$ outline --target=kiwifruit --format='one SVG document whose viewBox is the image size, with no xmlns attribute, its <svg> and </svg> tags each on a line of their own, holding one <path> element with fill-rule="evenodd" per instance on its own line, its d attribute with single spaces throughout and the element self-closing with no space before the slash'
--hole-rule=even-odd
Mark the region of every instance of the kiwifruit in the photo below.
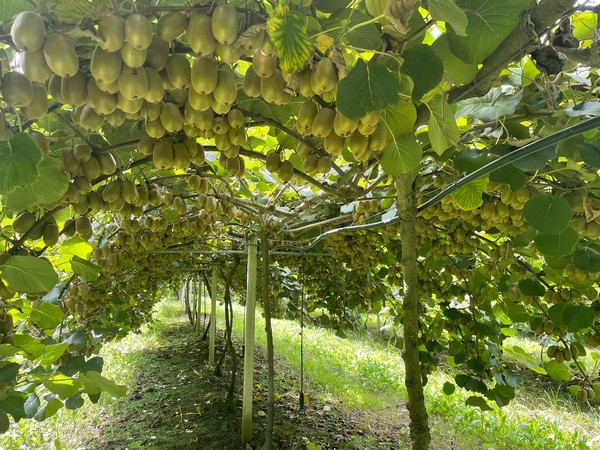
<svg viewBox="0 0 600 450">
<path fill-rule="evenodd" d="M 187 40 L 194 53 L 198 54 L 200 56 L 208 56 L 213 52 L 216 41 L 212 31 L 211 21 L 211 17 L 199 12 L 195 11 L 190 14 L 186 34 Z"/>
<path fill-rule="evenodd" d="M 73 149 L 73 155 L 75 159 L 81 163 L 88 161 L 92 155 L 92 149 L 89 145 L 85 144 L 77 144 Z"/>
<path fill-rule="evenodd" d="M 121 195 L 127 203 L 135 203 L 138 199 L 139 195 L 134 182 L 129 179 L 122 179 L 121 182 Z"/>
<path fill-rule="evenodd" d="M 59 232 L 58 228 L 56 224 L 48 224 L 44 226 L 42 236 L 43 241 L 45 246 L 53 246 L 58 243 L 59 237 Z"/>
<path fill-rule="evenodd" d="M 272 75 L 268 77 L 261 78 L 261 95 L 266 102 L 271 103 L 276 103 L 283 94 L 286 84 L 285 80 L 283 79 L 282 72 L 277 68 Z"/>
<path fill-rule="evenodd" d="M 14 231 L 20 234 L 24 234 L 30 231 L 33 226 L 36 222 L 36 216 L 32 213 L 28 211 L 23 211 L 17 216 L 13 222 L 12 226 Z"/>
<path fill-rule="evenodd" d="M 327 57 L 323 57 L 315 66 L 311 75 L 311 88 L 316 94 L 320 95 L 334 90 L 338 82 L 338 77 L 337 70 L 331 58 Z"/>
<path fill-rule="evenodd" d="M 73 179 L 73 183 L 76 187 L 80 196 L 84 196 L 90 192 L 92 188 L 90 180 L 84 176 L 77 176 Z"/>
<path fill-rule="evenodd" d="M 215 53 L 223 63 L 231 65 L 235 63 L 240 59 L 241 55 L 240 49 L 233 45 L 224 45 L 217 42 L 215 45 Z"/>
<path fill-rule="evenodd" d="M 157 103 L 161 101 L 164 97 L 165 91 L 162 84 L 161 77 L 158 71 L 150 67 L 146 67 L 145 70 L 148 84 L 148 88 L 145 97 L 144 95 L 144 100 L 150 103 Z"/>
<path fill-rule="evenodd" d="M 102 199 L 106 202 L 110 203 L 116 201 L 121 194 L 122 185 L 119 180 L 113 180 L 106 184 L 102 191 Z"/>
<path fill-rule="evenodd" d="M 21 108 L 21 111 L 26 118 L 30 120 L 37 120 L 43 118 L 47 114 L 48 110 L 48 104 L 47 93 L 43 86 L 39 84 L 33 84 L 33 100 L 28 105 Z"/>
<path fill-rule="evenodd" d="M 269 54 L 264 53 L 261 49 L 257 49 L 252 58 L 254 72 L 261 78 L 270 77 L 274 72 L 276 68 L 276 62 L 275 57 Z"/>
<path fill-rule="evenodd" d="M 42 237 L 43 231 L 43 227 L 41 226 L 35 226 L 29 231 L 28 238 L 35 241 L 41 239 Z M 22 249 L 26 251 L 28 250 Z M 23 255 L 26 256 L 26 255 L 27 254 Z"/>
<path fill-rule="evenodd" d="M 111 94 L 116 94 L 119 92 L 118 81 L 115 81 L 111 83 L 106 83 L 100 80 L 96 80 L 96 84 L 99 89 L 104 92 Z"/>
<path fill-rule="evenodd" d="M 188 89 L 184 88 L 173 88 L 169 93 L 169 101 L 175 104 L 179 107 L 183 107 L 186 103 L 188 98 Z"/>
<path fill-rule="evenodd" d="M 234 76 L 231 72 L 227 70 L 222 69 L 218 71 L 218 79 L 216 87 L 212 93 L 215 100 L 219 103 L 223 105 L 229 105 L 233 104 L 237 95 L 237 88 Z"/>
<path fill-rule="evenodd" d="M 140 109 L 139 114 L 144 120 L 150 120 L 150 121 L 159 119 L 162 106 L 162 104 L 157 102 L 158 103 L 151 103 L 144 101 Z"/>
<path fill-rule="evenodd" d="M 332 133 L 335 119 L 336 115 L 336 111 L 333 109 L 324 107 L 317 113 L 313 121 L 312 128 L 312 134 L 315 136 L 324 138 L 325 137 Z"/>
<path fill-rule="evenodd" d="M 129 42 L 125 42 L 122 46 L 120 50 L 120 55 L 123 63 L 132 68 L 137 68 L 143 66 L 146 60 L 147 56 L 147 49 L 140 50 L 132 46 Z"/>
<path fill-rule="evenodd" d="M 167 74 L 174 87 L 180 89 L 188 87 L 191 82 L 191 71 L 190 64 L 184 54 L 176 53 L 169 56 L 166 67 Z"/>
<path fill-rule="evenodd" d="M 211 107 L 212 94 L 201 94 L 197 93 L 194 89 L 189 89 L 188 101 L 192 108 L 198 111 L 205 111 Z"/>
<path fill-rule="evenodd" d="M 367 150 L 368 146 L 368 137 L 364 136 L 357 129 L 350 137 L 348 143 L 349 148 L 353 156 L 359 155 L 363 153 Z"/>
<path fill-rule="evenodd" d="M 33 130 L 29 132 L 30 135 L 34 140 L 42 151 L 44 155 L 47 155 L 49 150 L 49 144 L 48 140 L 45 135 L 38 131 L 34 130 Z"/>
<path fill-rule="evenodd" d="M 225 168 L 229 176 L 238 176 L 239 173 L 241 168 L 240 166 L 241 158 L 238 156 L 232 158 L 228 158 Z"/>
<path fill-rule="evenodd" d="M 298 131 L 306 135 L 312 133 L 312 125 L 316 116 L 318 112 L 318 108 L 315 102 L 309 101 L 303 103 L 300 107 L 297 117 L 297 122 L 296 120 Z"/>
<path fill-rule="evenodd" d="M 215 147 L 220 150 L 225 152 L 232 147 L 232 144 L 227 133 L 223 134 L 216 134 L 214 138 L 215 143 Z M 224 154 L 228 157 L 232 157 L 237 156 L 238 151 L 234 145 L 235 154 L 230 155 L 227 153 Z"/>
<path fill-rule="evenodd" d="M 308 144 L 307 142 L 303 141 L 298 141 L 296 148 L 296 153 L 300 156 L 304 158 L 313 153 L 314 151 L 314 147 Z"/>
<path fill-rule="evenodd" d="M 160 139 L 164 135 L 166 130 L 159 119 L 151 121 L 147 121 L 145 129 L 147 134 L 151 137 L 156 139 Z"/>
<path fill-rule="evenodd" d="M 331 170 L 332 164 L 331 158 L 328 156 L 319 156 L 318 159 L 316 168 L 316 172 L 319 173 L 327 174 Z"/>
<path fill-rule="evenodd" d="M 80 215 L 75 221 L 75 226 L 76 232 L 82 239 L 86 240 L 92 237 L 93 232 L 91 223 L 88 217 L 84 215 Z"/>
<path fill-rule="evenodd" d="M 324 147 L 327 153 L 331 155 L 337 155 L 341 154 L 345 146 L 346 138 L 339 136 L 335 133 L 330 133 L 324 140 Z"/>
<path fill-rule="evenodd" d="M 138 13 L 133 13 L 126 18 L 125 25 L 125 41 L 129 43 L 133 47 L 139 50 L 147 49 L 151 45 L 152 39 L 152 26 L 150 21 L 142 15 Z"/>
<path fill-rule="evenodd" d="M 371 111 L 366 114 L 360 119 L 360 123 L 364 126 L 368 128 L 374 128 L 379 122 L 381 115 L 382 114 L 378 111 Z"/>
<path fill-rule="evenodd" d="M 244 76 L 243 88 L 244 92 L 247 96 L 252 98 L 256 98 L 260 97 L 261 93 L 261 78 L 257 75 L 252 66 L 250 66 L 247 70 Z"/>
<path fill-rule="evenodd" d="M 385 124 L 381 122 L 379 122 L 376 127 L 374 132 L 369 136 L 369 147 L 372 151 L 377 152 L 383 150 L 387 142 L 387 128 Z"/>
<path fill-rule="evenodd" d="M 125 22 L 121 17 L 110 15 L 108 15 L 101 18 L 98 24 L 98 32 L 103 41 L 99 44 L 106 52 L 118 52 L 125 41 Z"/>
<path fill-rule="evenodd" d="M 62 97 L 61 89 L 62 79 L 57 74 L 52 73 L 48 81 L 48 91 L 52 98 L 58 103 L 65 103 Z"/>
<path fill-rule="evenodd" d="M 65 36 L 60 34 L 56 34 L 46 38 L 43 47 L 43 51 L 48 67 L 56 74 L 61 77 L 71 77 L 75 75 L 79 69 L 79 60 L 73 42 Z"/>
<path fill-rule="evenodd" d="M 65 171 L 70 174 L 76 174 L 80 172 L 81 168 L 81 163 L 75 159 L 74 154 L 72 149 L 64 149 L 62 156 L 62 166 Z"/>
<path fill-rule="evenodd" d="M 86 130 L 92 132 L 98 131 L 104 123 L 104 118 L 90 107 L 87 105 L 83 105 L 81 110 L 80 121 L 80 125 Z"/>
<path fill-rule="evenodd" d="M 122 110 L 117 109 L 116 110 L 109 114 L 105 116 L 104 117 L 105 121 L 110 125 L 115 128 L 119 127 L 120 126 L 124 123 L 126 119 L 125 115 Z"/>
<path fill-rule="evenodd" d="M 61 81 L 61 95 L 65 102 L 74 106 L 83 106 L 87 101 L 87 83 L 88 81 L 86 76 L 82 71 L 78 71 L 76 74 L 70 77 L 64 77 Z"/>
<path fill-rule="evenodd" d="M 98 160 L 98 164 L 100 167 L 100 173 L 103 175 L 112 175 L 117 169 L 117 162 L 111 152 L 104 152 L 106 153 L 101 153 L 97 156 Z"/>
<path fill-rule="evenodd" d="M 47 64 L 42 50 L 40 49 L 33 51 L 28 51 L 20 53 L 20 60 L 23 73 L 30 81 L 40 83 L 46 82 L 51 76 L 52 72 Z"/>
<path fill-rule="evenodd" d="M 13 107 L 20 107 L 29 105 L 33 100 L 34 93 L 32 83 L 21 72 L 9 71 L 2 78 L 2 84 L 1 91 L 4 101 L 9 105 Z"/>
<path fill-rule="evenodd" d="M 197 57 L 193 65 L 191 71 L 191 84 L 194 91 L 200 94 L 209 94 L 213 92 L 217 85 L 219 77 L 219 72 L 218 65 L 211 59 L 204 57 Z"/>
<path fill-rule="evenodd" d="M 179 196 L 175 196 L 172 203 L 172 208 L 180 215 L 181 215 L 185 214 L 187 210 L 187 206 L 184 200 L 184 199 Z"/>
<path fill-rule="evenodd" d="M 88 194 L 88 203 L 91 208 L 96 211 L 101 211 L 105 209 L 105 203 L 100 192 L 98 190 L 94 191 L 93 191 Z"/>
<path fill-rule="evenodd" d="M 156 144 L 156 140 L 147 135 L 145 136 L 144 136 L 139 140 L 137 145 L 137 149 L 141 154 L 146 155 L 152 155 L 154 146 Z"/>
<path fill-rule="evenodd" d="M 197 148 L 196 154 L 194 154 L 191 158 L 191 163 L 200 166 L 205 163 L 205 153 L 203 147 L 195 142 L 193 143 Z M 189 148 L 189 143 L 188 146 Z"/>
<path fill-rule="evenodd" d="M 143 99 L 148 90 L 148 81 L 145 68 L 142 67 L 135 69 L 129 67 L 123 66 L 118 81 L 119 91 L 126 99 L 135 100 Z"/>
<path fill-rule="evenodd" d="M 229 135 L 229 138 L 233 145 L 237 145 L 238 146 L 243 145 L 246 141 L 246 136 L 244 127 L 239 127 L 241 128 L 230 128 L 228 135 Z"/>
<path fill-rule="evenodd" d="M 117 108 L 117 98 L 114 94 L 110 94 L 101 90 L 94 79 L 89 79 L 87 85 L 87 100 L 89 105 L 100 115 L 108 115 L 113 113 Z"/>
<path fill-rule="evenodd" d="M 305 157 L 303 165 L 303 170 L 308 173 L 311 173 L 316 171 L 318 165 L 319 157 L 317 154 L 311 153 Z"/>
<path fill-rule="evenodd" d="M 278 174 L 282 181 L 287 182 L 291 180 L 294 174 L 294 168 L 292 164 L 289 160 L 285 160 L 283 161 L 282 161 L 278 170 L 277 169 L 277 174 Z"/>
<path fill-rule="evenodd" d="M 237 11 L 233 6 L 224 4 L 219 4 L 213 12 L 211 23 L 212 32 L 216 40 L 223 45 L 232 45 L 237 39 L 239 31 L 239 21 Z"/>
<path fill-rule="evenodd" d="M 31 11 L 24 11 L 17 14 L 14 18 L 10 33 L 13 41 L 17 49 L 25 51 L 35 51 L 40 49 L 43 44 L 46 30 L 43 18 L 35 12 Z"/>
<path fill-rule="evenodd" d="M 7 414 L 4 410 L 0 410 L 0 434 L 4 434 L 9 430 L 10 426 L 10 422 L 9 418 Z M 13 342 L 14 344 L 14 339 Z"/>
<path fill-rule="evenodd" d="M 173 167 L 176 169 L 186 169 L 190 164 L 190 155 L 185 144 L 181 143 L 175 143 L 173 146 Z"/>
<path fill-rule="evenodd" d="M 213 131 L 217 134 L 227 134 L 230 128 L 230 125 L 227 119 L 227 117 L 223 116 L 218 116 L 214 118 L 212 127 Z"/>
<path fill-rule="evenodd" d="M 11 333 L 14 327 L 14 322 L 12 314 L 8 313 L 5 313 L 0 315 L 0 333 L 2 334 L 6 334 Z M 10 257 L 10 254 L 6 253 L 6 260 Z M 2 261 L 0 264 L 2 264 L 7 261 Z"/>
<path fill-rule="evenodd" d="M 147 67 L 150 67 L 158 71 L 163 70 L 166 66 L 169 55 L 169 43 L 156 35 L 154 35 L 150 46 L 147 50 L 146 63 L 145 63 Z"/>
<path fill-rule="evenodd" d="M 243 114 L 240 110 L 236 109 L 231 109 L 227 116 L 227 120 L 229 124 L 232 128 L 239 128 L 243 127 L 245 120 L 245 118 Z"/>
<path fill-rule="evenodd" d="M 192 190 L 196 191 L 199 187 L 201 183 L 202 178 L 198 175 L 197 174 L 193 174 L 188 177 L 187 177 L 186 181 L 188 185 Z"/>
<path fill-rule="evenodd" d="M 160 17 L 157 23 L 157 35 L 164 40 L 167 41 L 175 40 L 185 32 L 188 24 L 187 16 L 183 12 L 177 11 L 172 11 L 164 14 Z"/>
<path fill-rule="evenodd" d="M 339 136 L 344 137 L 348 137 L 358 128 L 359 122 L 348 118 L 342 114 L 338 111 L 337 111 L 334 122 L 333 127 L 334 132 Z"/>
<path fill-rule="evenodd" d="M 184 111 L 184 125 L 195 126 L 198 120 L 199 115 L 199 111 L 195 110 L 191 105 L 189 101 L 185 104 Z"/>
<path fill-rule="evenodd" d="M 99 162 L 97 158 L 92 155 L 86 162 L 81 163 L 82 169 L 83 174 L 91 181 L 95 180 L 97 178 L 101 175 Z"/>
<path fill-rule="evenodd" d="M 134 115 L 136 119 L 140 109 L 144 101 L 144 98 L 132 99 L 127 98 L 119 92 L 117 94 L 117 105 L 119 109 L 123 111 L 127 115 Z"/>
<path fill-rule="evenodd" d="M 72 237 L 74 236 L 76 232 L 75 225 L 75 220 L 71 218 L 67 218 L 63 226 L 63 234 L 68 237 Z"/>
<path fill-rule="evenodd" d="M 153 150 L 153 162 L 156 167 L 163 169 L 167 169 L 173 166 L 174 153 L 172 144 L 165 140 L 163 140 L 156 143 Z"/>
<path fill-rule="evenodd" d="M 314 96 L 314 92 L 311 85 L 312 72 L 310 68 L 307 68 L 297 74 L 299 85 L 299 91 L 302 96 L 309 98 Z"/>
<path fill-rule="evenodd" d="M 218 101 L 213 97 L 211 101 L 211 109 L 213 110 L 215 114 L 222 115 L 226 115 L 231 110 L 232 104 L 232 103 L 227 104 L 223 104 Z"/>
<path fill-rule="evenodd" d="M 274 152 L 269 154 L 268 154 L 265 161 L 265 165 L 266 169 L 270 172 L 277 172 L 281 164 L 280 152 Z"/>
<path fill-rule="evenodd" d="M 183 119 L 180 111 L 178 106 L 172 103 L 164 103 L 161 109 L 160 120 L 162 124 L 166 131 L 172 132 L 176 132 L 182 129 L 183 123 Z"/>
<path fill-rule="evenodd" d="M 160 193 L 157 189 L 150 189 L 149 192 L 148 200 L 149 204 L 153 206 L 157 206 L 161 204 L 162 202 L 162 197 Z"/>
</svg>

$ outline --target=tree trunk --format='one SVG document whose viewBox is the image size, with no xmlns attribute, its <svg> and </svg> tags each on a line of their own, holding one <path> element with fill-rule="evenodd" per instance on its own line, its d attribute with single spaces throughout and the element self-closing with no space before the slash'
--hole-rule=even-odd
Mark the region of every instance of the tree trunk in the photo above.
<svg viewBox="0 0 600 450">
<path fill-rule="evenodd" d="M 264 311 L 266 339 L 267 345 L 267 360 L 268 382 L 268 399 L 265 438 L 263 450 L 271 450 L 274 424 L 274 397 L 275 393 L 274 380 L 274 354 L 273 335 L 271 321 L 271 307 L 269 293 L 269 275 L 270 269 L 267 233 L 263 231 L 261 236 L 262 252 L 262 296 Z"/>
<path fill-rule="evenodd" d="M 251 442 L 252 432 L 252 416 L 253 382 L 255 335 L 255 309 L 257 264 L 257 241 L 254 237 L 248 246 L 247 281 L 246 320 L 245 324 L 246 328 L 245 341 L 244 368 L 243 403 L 242 410 L 242 442 L 245 444 Z"/>
<path fill-rule="evenodd" d="M 209 364 L 214 365 L 215 361 L 215 351 L 216 329 L 216 322 L 217 284 L 218 280 L 217 268 L 216 264 L 213 268 L 212 278 L 211 295 L 211 314 L 210 319 L 209 342 Z"/>
<path fill-rule="evenodd" d="M 403 306 L 404 318 L 403 322 L 404 342 L 404 350 L 402 355 L 405 365 L 405 383 L 408 395 L 408 406 L 410 421 L 410 434 L 413 441 L 413 450 L 427 450 L 430 442 L 430 436 L 427 413 L 425 403 L 419 357 L 419 317 L 421 307 L 417 265 L 416 230 L 415 226 L 416 214 L 416 200 L 411 174 L 404 174 L 397 177 L 398 204 L 399 214 L 402 220 L 401 225 L 401 235 L 403 282 Z"/>
</svg>

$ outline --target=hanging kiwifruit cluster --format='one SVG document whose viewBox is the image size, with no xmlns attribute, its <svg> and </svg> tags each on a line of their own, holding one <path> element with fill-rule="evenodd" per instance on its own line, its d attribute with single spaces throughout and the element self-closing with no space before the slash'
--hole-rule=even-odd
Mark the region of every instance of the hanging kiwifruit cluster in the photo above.
<svg viewBox="0 0 600 450">
<path fill-rule="evenodd" d="M 303 159 L 305 172 L 328 173 L 336 156 L 347 147 L 356 161 L 365 161 L 385 146 L 387 135 L 378 113 L 370 113 L 359 120 L 348 119 L 330 107 L 322 107 L 310 98 L 316 95 L 323 96 L 334 92 L 339 80 L 338 68 L 331 57 L 324 56 L 311 66 L 293 74 L 281 72 L 271 44 L 260 27 L 250 33 L 240 33 L 239 14 L 232 5 L 219 4 L 209 14 L 202 10 L 166 12 L 154 23 L 138 12 L 122 17 L 114 15 L 104 16 L 96 25 L 98 43 L 92 51 L 89 60 L 78 57 L 73 40 L 65 35 L 46 28 L 43 18 L 33 11 L 22 12 L 16 16 L 11 29 L 11 36 L 20 56 L 21 69 L 8 72 L 3 76 L 1 93 L 6 103 L 31 119 L 43 117 L 48 109 L 46 90 L 56 102 L 72 105 L 74 123 L 91 132 L 98 131 L 106 124 L 116 127 L 128 120 L 143 120 L 148 136 L 159 141 L 152 156 L 157 168 L 183 168 L 196 163 L 193 149 L 174 136 L 183 133 L 191 139 L 201 137 L 214 140 L 215 147 L 221 152 L 220 162 L 230 176 L 242 176 L 246 167 L 239 153 L 239 146 L 246 142 L 244 113 L 234 107 L 240 83 L 246 96 L 277 105 L 285 105 L 296 93 L 307 98 L 298 113 L 297 130 L 307 138 L 299 142 L 297 152 Z M 273 156 L 269 169 L 287 182 L 294 175 L 291 163 L 280 160 L 278 166 Z M 231 66 L 243 57 L 251 58 L 251 64 L 243 76 Z M 75 171 L 66 167 L 67 172 L 78 175 Z"/>
</svg>

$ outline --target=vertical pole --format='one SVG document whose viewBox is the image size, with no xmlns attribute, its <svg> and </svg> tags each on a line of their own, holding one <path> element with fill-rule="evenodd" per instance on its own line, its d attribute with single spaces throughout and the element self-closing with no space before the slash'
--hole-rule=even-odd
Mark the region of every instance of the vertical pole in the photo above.
<svg viewBox="0 0 600 450">
<path fill-rule="evenodd" d="M 209 364 L 214 365 L 215 359 L 215 350 L 216 328 L 216 320 L 217 286 L 218 277 L 217 271 L 217 267 L 218 266 L 214 265 L 212 274 L 211 299 L 211 314 L 210 323 L 209 346 Z"/>
<path fill-rule="evenodd" d="M 254 353 L 255 323 L 255 304 L 256 292 L 257 270 L 257 240 L 254 236 L 248 246 L 247 279 L 246 315 L 245 330 L 244 378 L 243 393 L 242 420 L 242 442 L 245 444 L 251 442 L 252 432 L 252 410 L 253 388 Z"/>
<path fill-rule="evenodd" d="M 410 424 L 410 434 L 413 442 L 412 450 L 427 450 L 431 440 L 424 394 L 421 369 L 419 357 L 420 335 L 419 331 L 421 308 L 420 288 L 417 271 L 418 264 L 417 239 L 415 222 L 417 213 L 415 193 L 412 176 L 408 174 L 402 174 L 396 178 L 398 198 L 398 212 L 402 220 L 400 233 L 402 253 L 401 257 L 403 281 L 403 308 L 404 318 L 403 322 L 404 344 L 404 350 L 402 355 L 405 365 L 405 384 L 407 389 Z"/>
<path fill-rule="evenodd" d="M 192 326 L 195 330 L 197 326 L 197 305 L 194 294 L 194 280 L 193 276 L 188 279 L 187 288 L 187 294 L 189 299 L 191 299 L 192 311 L 193 322 Z"/>
<path fill-rule="evenodd" d="M 264 228 L 261 234 L 262 266 L 262 300 L 264 309 L 265 327 L 267 346 L 268 393 L 267 412 L 265 439 L 262 450 L 271 450 L 273 445 L 274 413 L 275 394 L 274 379 L 274 345 L 273 340 L 271 302 L 269 295 L 269 279 L 270 271 L 269 254 L 268 235 Z"/>
<path fill-rule="evenodd" d="M 198 273 L 198 276 L 196 280 L 196 302 L 198 306 L 197 310 L 198 312 L 196 320 L 197 328 L 198 332 L 199 331 L 201 330 L 201 326 L 200 321 L 201 323 L 202 309 L 202 302 L 201 298 L 202 292 L 202 281 Z"/>
</svg>

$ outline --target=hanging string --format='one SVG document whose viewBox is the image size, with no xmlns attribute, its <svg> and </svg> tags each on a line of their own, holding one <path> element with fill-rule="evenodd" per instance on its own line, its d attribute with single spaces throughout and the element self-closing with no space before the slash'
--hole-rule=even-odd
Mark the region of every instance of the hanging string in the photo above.
<svg viewBox="0 0 600 450">
<path fill-rule="evenodd" d="M 305 291 L 304 278 L 301 281 L 301 309 L 300 332 L 300 382 L 299 405 L 299 409 L 304 410 L 305 403 L 304 390 L 304 343 L 303 345 L 304 337 L 304 321 L 305 299 Z"/>
</svg>

